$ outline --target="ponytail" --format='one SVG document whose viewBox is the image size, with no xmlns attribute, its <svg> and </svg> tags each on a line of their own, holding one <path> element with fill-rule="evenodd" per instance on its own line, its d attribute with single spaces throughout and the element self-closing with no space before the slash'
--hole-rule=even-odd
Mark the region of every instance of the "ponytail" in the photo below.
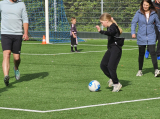
<svg viewBox="0 0 160 119">
<path fill-rule="evenodd" d="M 105 21 L 106 19 L 110 21 L 111 21 L 117 25 L 121 35 L 122 32 L 122 29 L 118 26 L 117 22 L 112 18 L 110 14 L 106 13 L 104 13 L 100 16 L 100 20 Z"/>
<path fill-rule="evenodd" d="M 117 25 L 120 32 L 120 34 L 122 34 L 123 30 L 119 27 L 116 21 L 112 18 L 111 17 L 111 21 Z"/>
</svg>

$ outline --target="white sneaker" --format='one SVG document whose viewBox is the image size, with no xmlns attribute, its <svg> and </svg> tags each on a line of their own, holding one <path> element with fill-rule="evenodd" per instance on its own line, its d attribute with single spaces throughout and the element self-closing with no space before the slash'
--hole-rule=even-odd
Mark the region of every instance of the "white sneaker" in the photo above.
<svg viewBox="0 0 160 119">
<path fill-rule="evenodd" d="M 108 84 L 109 87 L 112 87 L 113 86 L 113 82 L 112 79 L 109 79 Z"/>
<path fill-rule="evenodd" d="M 160 70 L 156 69 L 155 72 L 155 77 L 158 77 L 160 74 Z"/>
<path fill-rule="evenodd" d="M 112 92 L 118 92 L 122 87 L 123 86 L 119 83 L 117 84 L 113 84 L 113 88 Z"/>
<path fill-rule="evenodd" d="M 141 70 L 140 69 L 136 75 L 137 76 L 142 76 L 143 74 Z"/>
</svg>

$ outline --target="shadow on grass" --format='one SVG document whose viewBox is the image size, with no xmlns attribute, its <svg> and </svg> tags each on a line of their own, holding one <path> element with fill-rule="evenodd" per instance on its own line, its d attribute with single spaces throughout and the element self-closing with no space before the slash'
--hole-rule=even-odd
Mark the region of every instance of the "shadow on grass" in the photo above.
<svg viewBox="0 0 160 119">
<path fill-rule="evenodd" d="M 153 67 L 150 68 L 146 68 L 142 69 L 142 73 L 145 74 L 152 72 L 154 76 L 154 72 L 155 72 Z"/>
<path fill-rule="evenodd" d="M 151 59 L 151 57 L 149 57 L 144 59 L 148 60 L 146 59 Z"/>
<path fill-rule="evenodd" d="M 0 93 L 5 92 L 3 91 L 7 91 L 8 88 L 12 88 L 16 87 L 12 85 L 18 83 L 20 83 L 26 81 L 28 81 L 33 80 L 38 78 L 42 79 L 48 76 L 50 74 L 47 72 L 38 72 L 40 73 L 26 74 L 22 75 L 20 79 L 20 80 L 17 81 L 14 77 L 9 77 L 11 78 L 9 79 L 14 78 L 15 81 L 11 83 L 9 83 L 9 86 L 5 87 L 0 89 Z"/>
<path fill-rule="evenodd" d="M 79 53 L 80 52 L 84 49 L 78 49 Z"/>
</svg>

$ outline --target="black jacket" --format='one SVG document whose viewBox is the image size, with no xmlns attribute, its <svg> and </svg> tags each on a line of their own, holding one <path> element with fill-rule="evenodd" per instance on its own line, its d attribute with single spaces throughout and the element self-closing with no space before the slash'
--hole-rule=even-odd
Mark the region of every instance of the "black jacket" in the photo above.
<svg viewBox="0 0 160 119">
<path fill-rule="evenodd" d="M 100 33 L 108 36 L 108 47 L 112 45 L 116 45 L 115 42 L 114 36 L 119 37 L 120 36 L 120 32 L 117 25 L 114 23 L 113 23 L 110 25 L 111 26 L 107 28 L 107 31 L 105 31 L 101 30 Z"/>
<path fill-rule="evenodd" d="M 160 19 L 160 4 L 155 1 L 154 0 L 153 4 L 155 7 L 156 8 L 159 19 Z"/>
</svg>

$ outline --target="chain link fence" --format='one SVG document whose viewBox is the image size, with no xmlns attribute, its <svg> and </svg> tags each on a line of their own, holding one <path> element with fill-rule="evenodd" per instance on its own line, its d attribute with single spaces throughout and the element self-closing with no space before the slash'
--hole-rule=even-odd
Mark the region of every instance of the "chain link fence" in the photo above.
<svg viewBox="0 0 160 119">
<path fill-rule="evenodd" d="M 141 0 L 86 0 L 55 0 L 48 0 L 49 2 L 49 23 L 50 39 L 68 39 L 70 38 L 69 34 L 71 22 L 70 21 L 71 17 L 76 17 L 77 21 L 76 25 L 78 32 L 82 34 L 80 35 L 84 38 L 88 37 L 92 37 L 87 34 L 84 36 L 82 36 L 86 33 L 83 32 L 93 33 L 97 32 L 96 28 L 94 27 L 97 25 L 101 25 L 99 21 L 99 18 L 101 14 L 106 12 L 110 14 L 115 19 L 119 26 L 123 29 L 123 33 L 125 32 L 130 33 L 131 21 L 134 15 L 139 8 Z M 29 20 L 29 34 L 31 38 L 37 39 L 41 39 L 43 37 L 41 36 L 45 34 L 45 0 L 21 0 L 25 3 L 28 14 Z"/>
<path fill-rule="evenodd" d="M 77 21 L 77 24 L 76 24 L 78 31 L 94 32 L 96 31 L 95 27 L 96 25 L 100 25 L 99 18 L 102 12 L 104 13 L 106 12 L 110 14 L 115 19 L 118 24 L 123 30 L 125 32 L 130 32 L 131 21 L 134 15 L 139 8 L 141 0 L 88 0 L 89 1 L 81 0 L 74 0 L 70 1 L 66 0 L 63 0 L 64 4 L 65 12 L 68 20 L 70 23 L 70 18 L 72 17 L 76 17 Z M 101 2 L 103 1 L 103 3 Z"/>
</svg>

